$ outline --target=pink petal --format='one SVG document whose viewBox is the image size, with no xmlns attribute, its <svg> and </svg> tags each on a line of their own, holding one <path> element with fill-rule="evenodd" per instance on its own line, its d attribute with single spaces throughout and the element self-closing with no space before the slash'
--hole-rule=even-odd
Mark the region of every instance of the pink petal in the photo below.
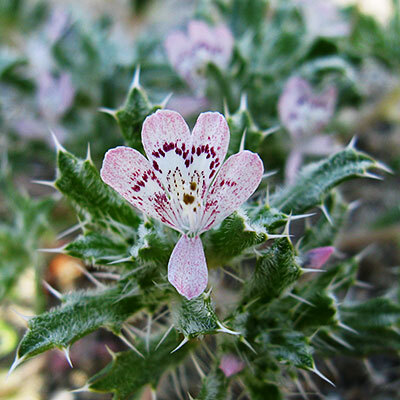
<svg viewBox="0 0 400 400">
<path fill-rule="evenodd" d="M 304 256 L 303 266 L 305 267 L 312 268 L 321 268 L 328 260 L 332 254 L 334 252 L 335 248 L 331 246 L 327 246 L 325 247 L 321 247 L 313 249 L 307 252 Z"/>
<path fill-rule="evenodd" d="M 189 39 L 192 45 L 197 45 L 202 44 L 213 45 L 217 42 L 217 38 L 213 29 L 206 22 L 198 20 L 191 20 L 188 25 L 188 31 Z"/>
<path fill-rule="evenodd" d="M 127 147 L 120 146 L 110 150 L 106 153 L 101 171 L 101 178 L 135 207 L 146 214 L 157 219 L 175 229 L 176 229 L 176 213 L 172 208 L 161 183 L 156 176 L 154 170 L 148 160 L 141 154 L 137 150 Z"/>
<path fill-rule="evenodd" d="M 301 151 L 296 150 L 292 150 L 287 159 L 285 167 L 285 183 L 288 185 L 293 184 L 301 166 L 303 160 L 303 156 Z"/>
<path fill-rule="evenodd" d="M 310 155 L 315 155 L 320 156 L 332 154 L 342 149 L 342 146 L 335 139 L 335 138 L 329 135 L 315 135 L 303 144 L 301 150 L 303 154 Z"/>
<path fill-rule="evenodd" d="M 191 158 L 190 176 L 198 174 L 203 177 L 198 181 L 202 186 L 199 194 L 200 198 L 204 198 L 206 192 L 211 182 L 215 177 L 225 158 L 230 138 L 229 128 L 224 116 L 217 112 L 209 112 L 200 114 L 194 127 L 192 135 Z"/>
<path fill-rule="evenodd" d="M 226 377 L 229 377 L 238 373 L 243 370 L 244 366 L 245 368 L 245 363 L 233 354 L 225 354 L 221 359 L 221 361 L 219 367 L 223 372 Z"/>
<path fill-rule="evenodd" d="M 175 111 L 179 112 L 183 117 L 190 117 L 196 114 L 197 115 L 199 111 L 202 111 L 210 107 L 209 100 L 205 97 L 197 97 L 189 95 L 175 95 L 168 101 L 168 108 Z"/>
<path fill-rule="evenodd" d="M 221 52 L 221 57 L 220 55 L 222 65 L 220 66 L 225 67 L 229 62 L 231 57 L 234 44 L 234 38 L 231 31 L 227 26 L 223 25 L 219 25 L 214 29 L 215 35 L 218 39 L 218 45 Z"/>
<path fill-rule="evenodd" d="M 156 174 L 169 192 L 168 187 L 170 183 L 167 179 L 168 174 L 176 168 L 185 175 L 189 163 L 184 163 L 189 156 L 191 139 L 189 128 L 182 116 L 177 112 L 169 110 L 159 110 L 145 119 L 142 129 L 142 140 L 145 152 L 153 167 L 156 172 Z M 187 179 L 187 176 L 183 176 L 182 179 Z"/>
<path fill-rule="evenodd" d="M 179 31 L 176 31 L 169 34 L 166 39 L 164 44 L 167 54 L 169 60 L 171 64 L 175 67 L 180 62 L 182 58 L 190 49 L 190 45 L 188 37 L 184 33 Z"/>
<path fill-rule="evenodd" d="M 202 243 L 199 237 L 190 238 L 184 234 L 177 243 L 171 255 L 168 266 L 168 281 L 174 286 L 178 292 L 189 300 L 200 295 L 206 289 L 208 278 L 208 272 Z"/>
<path fill-rule="evenodd" d="M 212 184 L 206 198 L 205 211 L 202 222 L 202 233 L 220 222 L 234 211 L 250 197 L 257 188 L 261 181 L 264 169 L 263 164 L 258 155 L 246 150 L 229 157 L 223 165 L 215 180 Z"/>
</svg>

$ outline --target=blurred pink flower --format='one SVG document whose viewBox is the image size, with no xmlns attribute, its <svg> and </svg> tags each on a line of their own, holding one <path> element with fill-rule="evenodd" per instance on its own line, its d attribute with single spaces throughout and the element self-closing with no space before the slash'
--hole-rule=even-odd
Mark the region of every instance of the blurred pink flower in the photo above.
<svg viewBox="0 0 400 400">
<path fill-rule="evenodd" d="M 226 377 L 229 377 L 238 373 L 243 370 L 244 366 L 245 368 L 245 363 L 233 354 L 225 354 L 221 359 L 221 361 L 219 367 L 222 370 Z"/>
<path fill-rule="evenodd" d="M 213 28 L 203 21 L 191 20 L 188 25 L 188 33 L 186 34 L 180 31 L 176 31 L 168 35 L 165 44 L 166 51 L 170 62 L 177 72 L 189 85 L 198 95 L 203 95 L 205 91 L 207 82 L 205 75 L 207 64 L 212 63 L 223 69 L 227 67 L 231 58 L 234 43 L 234 39 L 229 29 L 224 24 Z"/>
<path fill-rule="evenodd" d="M 209 107 L 209 102 L 207 98 L 203 97 L 198 97 L 187 95 L 173 95 L 168 102 L 168 108 L 175 111 L 179 112 L 183 117 L 187 118 L 199 113 L 199 111 L 202 111 Z"/>
<path fill-rule="evenodd" d="M 278 107 L 279 116 L 282 123 L 292 137 L 293 145 L 286 164 L 286 182 L 291 183 L 296 175 L 302 163 L 303 155 L 312 155 L 317 156 L 328 155 L 339 150 L 340 147 L 331 136 L 321 135 L 321 132 L 329 122 L 334 112 L 337 96 L 336 88 L 332 87 L 327 88 L 322 94 L 315 94 L 307 81 L 299 77 L 292 77 L 286 84 L 279 100 Z"/>
<path fill-rule="evenodd" d="M 295 2 L 299 7 L 303 15 L 308 32 L 313 37 L 336 37 L 345 36 L 350 33 L 350 25 L 341 14 L 337 6 L 330 0 L 295 0 Z"/>
<path fill-rule="evenodd" d="M 45 28 L 45 33 L 47 38 L 50 43 L 50 45 L 56 42 L 63 34 L 67 29 L 70 24 L 70 16 L 68 12 L 64 9 L 60 7 L 53 8 L 49 19 L 47 20 Z"/>
<path fill-rule="evenodd" d="M 335 248 L 331 246 L 327 246 L 325 247 L 321 247 L 313 249 L 305 253 L 303 260 L 303 267 L 319 269 L 326 263 L 332 254 L 335 250 Z"/>
<path fill-rule="evenodd" d="M 158 220 L 182 234 L 171 255 L 168 266 L 168 279 L 181 295 L 191 299 L 201 294 L 207 286 L 208 272 L 202 243 L 199 236 L 219 223 L 246 201 L 259 185 L 263 172 L 263 163 L 257 154 L 245 150 L 231 156 L 224 162 L 229 142 L 229 130 L 227 122 L 221 114 L 209 112 L 200 114 L 191 135 L 188 126 L 180 114 L 169 110 L 159 110 L 144 120 L 142 131 L 142 141 L 147 159 L 136 150 L 128 147 L 118 147 L 110 150 L 106 153 L 101 171 L 101 178 L 133 205 L 147 215 Z"/>
<path fill-rule="evenodd" d="M 74 100 L 75 92 L 70 75 L 67 73 L 61 73 L 59 77 L 54 77 L 50 72 L 45 72 L 39 75 L 37 82 L 38 84 L 38 89 L 37 94 L 40 113 L 45 117 L 47 121 L 54 122 L 60 119 L 63 115 L 71 106 Z"/>
</svg>

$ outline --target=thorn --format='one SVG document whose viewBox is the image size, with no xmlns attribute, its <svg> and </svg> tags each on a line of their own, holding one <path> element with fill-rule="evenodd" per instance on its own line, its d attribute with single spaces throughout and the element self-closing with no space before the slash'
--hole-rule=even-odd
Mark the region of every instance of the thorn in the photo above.
<svg viewBox="0 0 400 400">
<path fill-rule="evenodd" d="M 367 255 L 371 253 L 372 250 L 376 247 L 374 243 L 372 244 L 371 244 L 366 247 L 357 254 L 356 253 L 355 257 L 354 257 L 357 262 L 361 262 Z"/>
<path fill-rule="evenodd" d="M 116 114 L 117 110 L 115 110 L 108 108 L 104 107 L 100 107 L 99 109 L 98 107 L 98 111 L 112 116 L 114 118 L 116 118 Z"/>
<path fill-rule="evenodd" d="M 326 377 L 315 367 L 312 369 L 309 370 L 314 373 L 322 379 L 329 383 L 330 384 L 334 387 L 336 387 L 334 383 Z"/>
<path fill-rule="evenodd" d="M 355 334 L 359 335 L 359 332 L 347 325 L 342 322 L 339 322 L 338 326 L 346 330 Z"/>
<path fill-rule="evenodd" d="M 62 232 L 57 236 L 57 240 L 61 239 L 76 231 L 80 229 L 82 229 L 82 227 L 81 223 L 79 223 L 67 229 Z"/>
<path fill-rule="evenodd" d="M 107 264 L 110 265 L 116 264 L 128 261 L 131 261 L 132 260 L 132 256 L 131 256 L 124 258 L 113 261 Z"/>
<path fill-rule="evenodd" d="M 269 185 L 267 185 L 266 190 L 266 194 L 265 203 L 269 208 L 270 202 L 270 194 Z"/>
<path fill-rule="evenodd" d="M 31 180 L 31 183 L 37 184 L 50 187 L 56 189 L 55 185 L 55 181 L 36 180 Z"/>
<path fill-rule="evenodd" d="M 207 292 L 203 292 L 203 297 L 206 301 L 209 297 L 210 298 L 212 290 L 212 288 L 211 286 Z"/>
<path fill-rule="evenodd" d="M 272 127 L 264 131 L 262 131 L 263 136 L 264 138 L 280 130 L 282 126 L 278 125 L 274 127 Z"/>
<path fill-rule="evenodd" d="M 305 400 L 309 400 L 309 398 L 304 389 L 299 379 L 294 379 L 294 381 L 296 385 L 298 390 L 301 395 Z"/>
<path fill-rule="evenodd" d="M 171 331 L 174 326 L 173 323 L 164 334 L 163 336 L 155 348 L 155 352 L 163 342 L 166 339 L 168 335 Z"/>
<path fill-rule="evenodd" d="M 115 360 L 117 355 L 116 354 L 112 349 L 110 349 L 108 345 L 105 345 L 105 347 L 108 353 L 109 353 L 113 360 Z"/>
<path fill-rule="evenodd" d="M 99 278 L 106 279 L 115 280 L 119 280 L 121 277 L 121 275 L 112 273 L 104 272 L 93 272 L 92 275 Z"/>
<path fill-rule="evenodd" d="M 15 309 L 11 307 L 10 309 L 18 316 L 24 320 L 24 321 L 29 322 L 30 319 L 34 317 L 32 316 L 27 316 L 21 313 Z"/>
<path fill-rule="evenodd" d="M 289 292 L 288 295 L 289 296 L 299 301 L 312 307 L 315 307 L 315 305 L 307 300 L 301 297 Z"/>
<path fill-rule="evenodd" d="M 366 282 L 360 281 L 361 280 L 356 280 L 354 285 L 357 287 L 359 287 L 365 289 L 373 289 L 374 287 L 374 286 Z"/>
<path fill-rule="evenodd" d="M 283 234 L 288 237 L 290 237 L 290 225 L 292 216 L 290 212 L 290 214 L 288 216 L 284 229 Z"/>
<path fill-rule="evenodd" d="M 164 100 L 161 101 L 160 105 L 163 110 L 167 105 L 169 101 L 173 95 L 173 92 L 169 93 L 164 99 Z"/>
<path fill-rule="evenodd" d="M 381 181 L 385 179 L 384 178 L 377 175 L 373 173 L 367 172 L 362 173 L 364 174 L 358 174 L 359 177 L 372 179 Z"/>
<path fill-rule="evenodd" d="M 173 350 L 169 353 L 171 354 L 177 351 L 178 350 L 188 342 L 190 340 L 186 337 L 184 337 L 184 338 L 180 344 Z"/>
<path fill-rule="evenodd" d="M 245 144 L 247 128 L 245 128 L 243 132 L 242 137 L 240 143 L 239 152 L 243 151 L 245 148 Z"/>
<path fill-rule="evenodd" d="M 292 216 L 291 217 L 292 222 L 294 220 L 298 220 L 307 218 L 315 215 L 315 213 L 310 213 L 308 214 L 303 214 Z"/>
<path fill-rule="evenodd" d="M 153 400 L 157 400 L 157 394 L 156 389 L 152 388 L 151 389 L 151 399 Z"/>
<path fill-rule="evenodd" d="M 331 226 L 333 226 L 333 222 L 325 205 L 326 204 L 321 204 L 319 207 L 327 220 Z"/>
<path fill-rule="evenodd" d="M 65 348 L 62 348 L 62 350 L 71 368 L 73 368 L 73 366 L 72 362 L 70 358 L 69 346 Z"/>
<path fill-rule="evenodd" d="M 246 93 L 242 93 L 240 100 L 239 112 L 240 111 L 244 111 L 248 109 L 247 95 Z"/>
<path fill-rule="evenodd" d="M 45 288 L 55 297 L 60 300 L 63 300 L 63 295 L 44 280 L 42 280 L 42 283 Z"/>
<path fill-rule="evenodd" d="M 37 251 L 45 253 L 62 253 L 66 246 L 67 245 L 56 248 L 51 248 L 45 249 L 47 248 L 37 249 Z"/>
<path fill-rule="evenodd" d="M 203 379 L 205 378 L 205 374 L 201 369 L 193 353 L 190 354 L 190 355 L 194 365 L 201 379 Z"/>
<path fill-rule="evenodd" d="M 248 341 L 242 336 L 241 335 L 240 340 L 241 342 L 247 346 L 250 350 L 256 354 L 257 354 L 256 350 L 252 347 Z"/>
<path fill-rule="evenodd" d="M 335 341 L 345 347 L 350 350 L 354 350 L 354 347 L 341 338 L 332 333 L 329 333 L 328 336 Z"/>
<path fill-rule="evenodd" d="M 362 200 L 356 200 L 348 204 L 348 207 L 349 211 L 352 211 L 356 209 L 362 204 Z"/>
<path fill-rule="evenodd" d="M 225 118 L 229 118 L 230 117 L 229 108 L 227 101 L 227 100 L 225 97 L 223 100 L 223 106 L 224 114 Z"/>
<path fill-rule="evenodd" d="M 152 316 L 149 312 L 148 315 L 147 327 L 145 340 L 146 350 L 148 354 L 149 352 L 150 342 L 151 328 Z"/>
<path fill-rule="evenodd" d="M 389 167 L 383 163 L 378 161 L 375 162 L 375 167 L 378 169 L 383 170 L 383 171 L 392 175 L 394 174 L 394 171 Z"/>
<path fill-rule="evenodd" d="M 187 395 L 188 393 L 189 400 L 195 400 L 190 394 L 188 391 Z"/>
<path fill-rule="evenodd" d="M 19 359 L 18 355 L 17 353 L 13 363 L 10 368 L 7 374 L 6 380 L 7 379 L 8 379 L 12 372 L 25 360 L 26 356 L 20 357 Z"/>
<path fill-rule="evenodd" d="M 220 323 L 221 322 L 217 320 L 217 324 L 220 328 L 216 331 L 219 332 L 226 333 L 234 335 L 239 335 L 242 333 L 240 332 L 234 331 L 227 328 Z"/>
<path fill-rule="evenodd" d="M 355 149 L 355 147 L 357 140 L 357 136 L 353 136 L 349 143 L 346 147 L 348 149 Z"/>
<path fill-rule="evenodd" d="M 326 270 L 319 269 L 309 268 L 302 268 L 302 271 L 306 273 L 321 272 L 326 272 Z"/>
<path fill-rule="evenodd" d="M 179 383 L 176 372 L 174 369 L 171 373 L 172 378 L 173 382 L 174 388 L 179 399 L 180 400 L 184 400 L 183 398 L 179 384 Z"/>
<path fill-rule="evenodd" d="M 74 263 L 75 266 L 93 283 L 99 288 L 105 288 L 105 285 L 97 279 L 90 273 L 87 271 L 88 270 L 78 263 Z"/>
<path fill-rule="evenodd" d="M 51 129 L 50 132 L 52 136 L 52 138 L 56 147 L 57 152 L 66 152 L 66 150 L 60 143 L 57 138 L 55 134 Z"/>
<path fill-rule="evenodd" d="M 90 390 L 89 391 L 89 386 L 87 383 L 86 385 L 82 387 L 71 391 L 71 393 L 89 392 Z"/>
<path fill-rule="evenodd" d="M 222 271 L 226 274 L 239 282 L 243 284 L 245 283 L 245 281 L 234 274 L 228 271 L 224 268 L 222 266 Z M 255 250 L 254 248 L 255 252 L 257 252 L 256 248 Z M 260 254 L 259 251 L 258 253 Z"/>
<path fill-rule="evenodd" d="M 86 158 L 85 160 L 90 162 L 93 163 L 91 156 L 91 151 L 90 144 L 88 141 L 87 148 Z"/>
<path fill-rule="evenodd" d="M 145 359 L 144 355 L 130 342 L 121 334 L 120 334 L 118 335 L 117 335 L 124 343 L 138 355 L 144 359 Z"/>
<path fill-rule="evenodd" d="M 267 240 L 271 239 L 286 238 L 290 239 L 291 236 L 292 238 L 292 235 L 280 234 L 267 234 L 268 238 Z"/>
<path fill-rule="evenodd" d="M 139 84 L 140 76 L 140 65 L 138 65 L 135 70 L 133 78 L 131 83 L 130 90 L 132 90 L 134 88 L 140 88 L 140 82 Z"/>
<path fill-rule="evenodd" d="M 266 179 L 277 174 L 278 170 L 274 170 L 272 171 L 271 171 L 262 175 L 262 180 Z"/>
</svg>

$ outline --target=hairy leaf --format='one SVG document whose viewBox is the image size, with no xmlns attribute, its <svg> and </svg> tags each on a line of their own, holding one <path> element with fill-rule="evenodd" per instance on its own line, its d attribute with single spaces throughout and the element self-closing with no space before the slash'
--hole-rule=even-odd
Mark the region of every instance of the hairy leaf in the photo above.
<svg viewBox="0 0 400 400">
<path fill-rule="evenodd" d="M 224 400 L 227 398 L 228 384 L 227 380 L 224 375 L 222 371 L 218 369 L 211 371 L 203 380 L 201 389 L 199 394 L 196 400 Z"/>
<path fill-rule="evenodd" d="M 358 151 L 351 147 L 347 148 L 337 153 L 325 160 L 308 165 L 301 170 L 294 184 L 276 193 L 272 200 L 272 206 L 277 208 L 286 213 L 300 214 L 321 203 L 326 193 L 341 182 L 352 178 L 368 176 L 368 171 L 373 168 L 381 168 L 380 165 L 367 155 Z"/>
</svg>

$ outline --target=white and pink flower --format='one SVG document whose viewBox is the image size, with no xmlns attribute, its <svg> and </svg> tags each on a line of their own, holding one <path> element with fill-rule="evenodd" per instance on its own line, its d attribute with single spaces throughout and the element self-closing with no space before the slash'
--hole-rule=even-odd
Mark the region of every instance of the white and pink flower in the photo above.
<svg viewBox="0 0 400 400">
<path fill-rule="evenodd" d="M 230 377 L 238 373 L 244 369 L 245 365 L 245 363 L 233 354 L 225 354 L 221 359 L 221 361 L 219 367 L 223 372 L 226 377 Z"/>
<path fill-rule="evenodd" d="M 250 197 L 259 185 L 263 172 L 263 163 L 257 154 L 245 150 L 231 156 L 224 162 L 229 142 L 229 129 L 225 118 L 217 112 L 200 113 L 192 133 L 181 115 L 172 110 L 160 110 L 145 119 L 142 129 L 142 142 L 147 158 L 136 150 L 128 147 L 118 147 L 110 150 L 106 153 L 101 171 L 101 178 L 139 210 L 183 234 L 171 254 L 168 266 L 168 279 L 181 295 L 191 299 L 201 294 L 207 286 L 208 276 L 206 261 L 200 235 L 215 226 L 228 216 Z"/>
<path fill-rule="evenodd" d="M 282 123 L 291 135 L 293 144 L 292 149 L 287 161 L 286 168 L 286 181 L 291 184 L 300 167 L 305 155 L 321 156 L 330 154 L 339 150 L 340 147 L 331 136 L 321 134 L 322 131 L 329 122 L 333 115 L 335 108 L 337 97 L 337 90 L 333 86 L 329 87 L 323 92 L 319 94 L 315 93 L 310 85 L 306 80 L 296 76 L 289 79 L 285 86 L 282 94 L 279 100 L 278 106 L 279 116 Z"/>
<path fill-rule="evenodd" d="M 230 30 L 224 24 L 213 28 L 203 21 L 193 20 L 188 23 L 188 30 L 187 34 L 180 31 L 176 31 L 168 35 L 165 44 L 167 55 L 170 62 L 177 72 L 198 95 L 203 95 L 206 88 L 206 83 L 205 71 L 208 64 L 213 63 L 222 69 L 226 68 L 230 61 L 233 49 L 234 39 Z"/>
<path fill-rule="evenodd" d="M 350 33 L 351 27 L 341 14 L 337 6 L 330 0 L 295 0 L 295 1 L 303 15 L 308 32 L 311 37 L 339 37 L 348 35 Z"/>
</svg>

